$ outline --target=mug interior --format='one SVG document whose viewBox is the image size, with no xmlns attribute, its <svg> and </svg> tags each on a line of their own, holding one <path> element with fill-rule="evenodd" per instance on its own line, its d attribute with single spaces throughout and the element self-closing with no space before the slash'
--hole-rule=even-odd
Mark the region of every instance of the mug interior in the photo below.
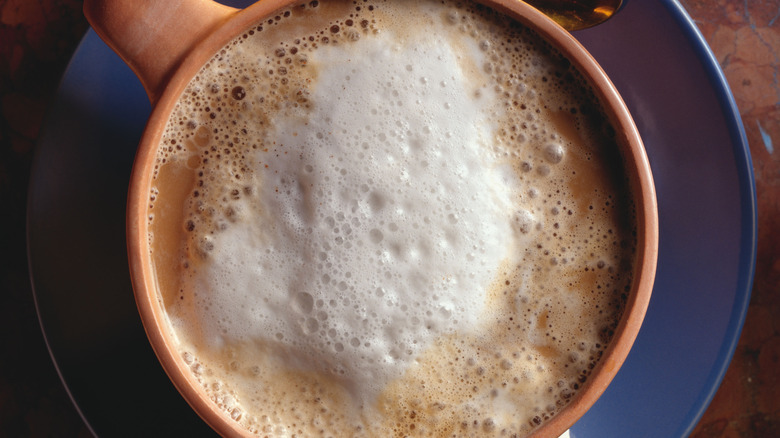
<svg viewBox="0 0 780 438">
<path fill-rule="evenodd" d="M 480 1 L 537 32 L 572 62 L 591 85 L 617 132 L 617 138 L 635 202 L 637 227 L 637 259 L 633 284 L 618 327 L 610 345 L 583 387 L 569 404 L 534 432 L 532 436 L 558 436 L 567 429 L 593 405 L 612 379 L 625 359 L 637 335 L 649 302 L 655 270 L 658 240 L 657 209 L 651 173 L 640 137 L 628 111 L 617 91 L 599 65 L 571 35 L 545 16 L 524 3 L 510 0 Z M 148 235 L 148 202 L 158 145 L 172 110 L 187 85 L 205 63 L 226 44 L 255 23 L 296 2 L 280 0 L 264 0 L 237 13 L 195 48 L 183 62 L 165 88 L 151 115 L 138 150 L 132 173 L 128 203 L 127 241 L 133 287 L 142 321 L 154 350 L 173 383 L 196 412 L 214 429 L 224 436 L 246 436 L 250 435 L 211 401 L 191 374 L 189 367 L 177 353 L 155 278 L 155 269 L 151 259 Z"/>
</svg>

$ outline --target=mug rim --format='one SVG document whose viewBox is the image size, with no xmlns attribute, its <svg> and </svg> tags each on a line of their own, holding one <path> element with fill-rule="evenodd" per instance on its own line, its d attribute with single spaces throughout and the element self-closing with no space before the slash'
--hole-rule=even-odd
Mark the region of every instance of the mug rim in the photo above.
<svg viewBox="0 0 780 438">
<path fill-rule="evenodd" d="M 616 132 L 618 143 L 634 201 L 637 232 L 637 250 L 633 283 L 619 323 L 609 345 L 584 384 L 570 402 L 552 417 L 532 432 L 530 436 L 558 436 L 573 425 L 596 401 L 606 389 L 625 360 L 636 338 L 648 307 L 653 285 L 658 253 L 658 215 L 654 184 L 647 156 L 637 128 L 626 106 L 615 87 L 598 63 L 572 35 L 546 16 L 526 3 L 514 0 L 473 0 L 501 12 L 534 31 L 572 62 L 594 91 Z M 302 0 L 263 0 L 236 12 L 189 53 L 171 77 L 153 108 L 140 142 L 131 173 L 127 205 L 127 241 L 130 275 L 136 302 L 146 334 L 158 359 L 174 385 L 197 414 L 216 431 L 224 436 L 252 436 L 210 400 L 194 377 L 188 366 L 176 351 L 163 303 L 158 291 L 148 236 L 148 206 L 157 149 L 170 114 L 191 80 L 208 60 L 234 38 L 266 17 Z"/>
</svg>

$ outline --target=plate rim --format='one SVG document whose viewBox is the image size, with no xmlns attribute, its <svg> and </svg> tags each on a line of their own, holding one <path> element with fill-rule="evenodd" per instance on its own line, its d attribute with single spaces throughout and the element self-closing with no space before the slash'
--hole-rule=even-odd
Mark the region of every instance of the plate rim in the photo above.
<svg viewBox="0 0 780 438">
<path fill-rule="evenodd" d="M 741 205 L 740 253 L 738 257 L 739 263 L 735 300 L 726 329 L 727 334 L 715 360 L 715 365 L 706 379 L 708 390 L 701 394 L 686 416 L 691 420 L 688 425 L 680 430 L 680 436 L 688 436 L 694 429 L 711 403 L 723 380 L 735 353 L 746 317 L 750 301 L 755 273 L 757 255 L 758 225 L 756 185 L 752 158 L 745 130 L 737 104 L 724 73 L 711 48 L 693 19 L 678 0 L 660 0 L 689 41 L 704 69 L 714 91 L 725 120 L 730 137 L 738 180 Z"/>
</svg>

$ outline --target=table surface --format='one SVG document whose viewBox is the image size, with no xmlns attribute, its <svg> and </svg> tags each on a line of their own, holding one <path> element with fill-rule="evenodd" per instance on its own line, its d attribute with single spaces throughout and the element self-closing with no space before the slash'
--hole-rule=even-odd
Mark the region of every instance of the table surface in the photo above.
<svg viewBox="0 0 780 438">
<path fill-rule="evenodd" d="M 90 433 L 78 415 L 59 379 L 47 351 L 36 315 L 27 266 L 25 232 L 26 197 L 31 163 L 40 129 L 67 63 L 87 28 L 79 0 L 0 0 L 0 203 L 0 361 L 0 437 L 89 437 Z M 745 127 L 755 170 L 758 205 L 758 253 L 754 285 L 746 321 L 733 359 L 721 386 L 692 436 L 697 437 L 780 437 L 780 254 L 780 152 L 775 153 L 773 140 L 780 139 L 780 0 L 681 0 L 710 45 L 731 87 Z"/>
</svg>

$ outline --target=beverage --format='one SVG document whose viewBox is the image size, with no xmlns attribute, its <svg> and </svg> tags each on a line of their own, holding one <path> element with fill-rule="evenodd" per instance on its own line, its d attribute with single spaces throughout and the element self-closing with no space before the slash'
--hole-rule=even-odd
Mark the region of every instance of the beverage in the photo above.
<svg viewBox="0 0 780 438">
<path fill-rule="evenodd" d="M 527 434 L 562 410 L 584 385 L 616 330 L 633 277 L 636 247 L 634 208 L 613 132 L 590 89 L 570 63 L 533 32 L 482 6 L 464 2 L 376 1 L 308 2 L 289 8 L 245 31 L 211 59 L 185 90 L 171 116 L 159 147 L 149 208 L 149 238 L 157 282 L 179 353 L 215 404 L 237 422 L 256 434 L 419 436 Z"/>
</svg>

